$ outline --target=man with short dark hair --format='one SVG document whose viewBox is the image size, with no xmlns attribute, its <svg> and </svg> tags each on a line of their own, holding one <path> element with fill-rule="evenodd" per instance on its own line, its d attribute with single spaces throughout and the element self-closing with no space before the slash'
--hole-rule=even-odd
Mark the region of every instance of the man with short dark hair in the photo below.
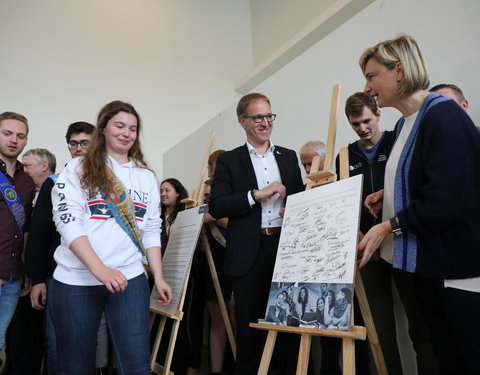
<svg viewBox="0 0 480 375">
<path fill-rule="evenodd" d="M 32 283 L 32 290 L 30 296 L 30 300 L 32 307 L 38 310 L 43 310 L 47 304 L 47 294 L 48 286 L 53 280 L 52 276 L 56 266 L 53 255 L 60 242 L 60 236 L 57 232 L 52 216 L 51 192 L 56 180 L 56 176 L 52 175 L 44 181 L 39 192 L 32 219 L 31 229 L 25 252 L 25 271 Z M 85 122 L 75 122 L 68 127 L 66 139 L 69 151 L 73 158 L 86 155 L 95 126 Z M 47 355 L 46 366 L 49 374 L 56 374 L 55 360 L 56 355 L 54 331 L 51 320 L 49 308 L 47 306 L 46 321 Z"/>
<path fill-rule="evenodd" d="M 297 157 L 294 151 L 278 146 L 274 146 L 270 139 L 276 115 L 272 113 L 269 99 L 265 95 L 253 93 L 242 97 L 237 106 L 238 121 L 245 131 L 247 143 L 233 150 L 221 154 L 217 161 L 211 192 L 210 212 L 214 218 L 229 217 L 228 223 L 224 267 L 223 272 L 233 278 L 233 283 L 237 329 L 237 342 L 236 375 L 249 375 L 257 373 L 262 351 L 262 335 L 260 331 L 249 328 L 250 323 L 265 315 L 282 222 L 279 212 L 283 209 L 286 196 L 304 190 Z"/>
<path fill-rule="evenodd" d="M 35 185 L 32 179 L 24 171 L 22 165 L 17 159 L 27 143 L 28 129 L 28 121 L 24 116 L 13 112 L 5 112 L 0 115 L 0 243 L 0 351 L 3 347 L 6 330 L 15 311 L 20 293 L 23 267 L 22 254 L 25 233 L 29 230 L 30 217 L 35 191 Z M 25 293 L 29 293 L 27 287 Z"/>
<path fill-rule="evenodd" d="M 447 84 L 443 83 L 435 86 L 430 89 L 431 92 L 435 92 L 445 97 L 449 98 L 453 100 L 458 104 L 467 112 L 469 104 L 467 99 L 466 100 L 462 90 L 457 86 L 453 84 Z"/>
</svg>

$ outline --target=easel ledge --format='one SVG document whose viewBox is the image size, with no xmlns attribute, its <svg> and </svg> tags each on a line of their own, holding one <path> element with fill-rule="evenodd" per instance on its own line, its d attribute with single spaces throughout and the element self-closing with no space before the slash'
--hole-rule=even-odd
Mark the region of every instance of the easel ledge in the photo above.
<svg viewBox="0 0 480 375">
<path fill-rule="evenodd" d="M 250 323 L 250 327 L 262 330 L 275 331 L 279 331 L 287 333 L 308 334 L 314 336 L 320 336 L 340 338 L 346 338 L 362 340 L 366 340 L 366 328 L 363 326 L 352 326 L 350 330 L 346 331 L 334 330 L 327 330 L 314 328 L 304 327 L 283 326 L 277 325 L 270 325 L 258 323 Z"/>
</svg>

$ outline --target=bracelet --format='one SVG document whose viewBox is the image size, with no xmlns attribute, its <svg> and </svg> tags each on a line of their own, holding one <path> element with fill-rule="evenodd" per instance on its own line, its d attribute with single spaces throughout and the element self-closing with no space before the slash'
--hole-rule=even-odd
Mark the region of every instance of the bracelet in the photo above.
<svg viewBox="0 0 480 375">
<path fill-rule="evenodd" d="M 253 188 L 250 192 L 252 198 L 256 204 L 259 204 L 260 202 L 261 201 L 257 199 L 255 195 L 255 193 L 259 190 L 254 189 Z"/>
<path fill-rule="evenodd" d="M 392 228 L 392 233 L 396 235 L 401 235 L 402 233 L 402 231 L 400 227 L 398 222 L 398 218 L 397 217 L 393 217 L 389 220 Z"/>
</svg>

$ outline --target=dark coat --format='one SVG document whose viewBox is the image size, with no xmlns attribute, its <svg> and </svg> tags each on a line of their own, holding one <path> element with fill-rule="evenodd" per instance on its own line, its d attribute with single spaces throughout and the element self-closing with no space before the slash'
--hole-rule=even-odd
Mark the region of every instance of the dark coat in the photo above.
<svg viewBox="0 0 480 375">
<path fill-rule="evenodd" d="M 226 242 L 226 253 L 224 267 L 224 273 L 230 276 L 242 276 L 248 272 L 256 260 L 260 245 L 261 227 L 261 204 L 255 204 L 252 208 L 248 201 L 248 192 L 253 189 L 258 189 L 256 177 L 246 144 L 231 151 L 221 154 L 217 161 L 211 192 L 210 212 L 214 218 L 229 217 Z M 280 172 L 282 183 L 286 188 L 287 196 L 304 190 L 297 157 L 294 151 L 275 145 L 274 155 Z"/>
</svg>

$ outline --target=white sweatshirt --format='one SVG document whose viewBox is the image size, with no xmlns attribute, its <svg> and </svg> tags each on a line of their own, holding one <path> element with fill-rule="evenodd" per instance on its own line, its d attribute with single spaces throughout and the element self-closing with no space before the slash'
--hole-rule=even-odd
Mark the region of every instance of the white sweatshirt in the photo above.
<svg viewBox="0 0 480 375">
<path fill-rule="evenodd" d="M 80 179 L 83 170 L 80 157 L 69 162 L 65 169 L 60 175 L 52 191 L 53 217 L 58 231 L 61 235 L 61 243 L 54 253 L 54 258 L 57 263 L 57 267 L 53 275 L 56 280 L 69 285 L 101 285 L 84 264 L 69 248 L 70 244 L 78 237 L 85 235 L 95 251 L 106 266 L 120 271 L 128 280 L 144 272 L 141 254 L 127 233 L 120 227 L 112 216 L 99 192 L 93 199 L 89 199 L 86 191 L 81 188 Z M 135 206 L 137 224 L 143 236 L 143 243 L 145 250 L 154 247 L 160 247 L 160 231 L 161 222 L 159 209 L 160 205 L 159 189 L 153 173 L 147 169 L 137 167 L 133 161 L 120 166 L 114 159 L 109 157 L 108 162 L 114 173 L 121 181 L 130 194 Z"/>
</svg>

